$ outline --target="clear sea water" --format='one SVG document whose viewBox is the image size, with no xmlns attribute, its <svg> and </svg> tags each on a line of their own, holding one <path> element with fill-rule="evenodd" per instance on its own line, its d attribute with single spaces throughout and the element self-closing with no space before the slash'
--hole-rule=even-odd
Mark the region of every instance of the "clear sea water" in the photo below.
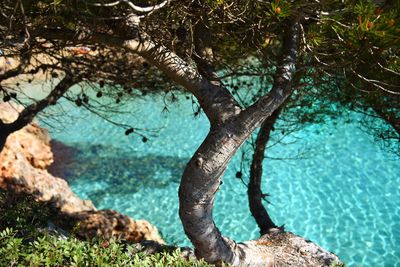
<svg viewBox="0 0 400 267">
<path fill-rule="evenodd" d="M 355 114 L 350 114 L 353 119 L 350 123 L 340 118 L 321 125 L 312 125 L 304 128 L 284 140 L 286 144 L 276 144 L 268 150 L 268 156 L 278 158 L 295 158 L 282 160 L 264 160 L 264 190 L 270 194 L 268 209 L 277 225 L 284 224 L 286 229 L 308 238 L 341 257 L 350 266 L 400 266 L 400 168 L 399 159 L 375 142 L 373 137 L 361 130 Z M 168 243 L 191 246 L 185 236 L 178 215 L 178 198 L 177 193 L 181 174 L 186 163 L 206 135 L 209 125 L 204 115 L 194 118 L 191 103 L 183 98 L 176 104 L 170 105 L 168 113 L 163 113 L 163 98 L 148 98 L 130 103 L 125 109 L 133 114 L 114 116 L 115 120 L 144 128 L 158 129 L 158 134 L 149 138 L 148 143 L 143 143 L 140 137 L 133 135 L 125 136 L 123 130 L 110 124 L 88 112 L 67 103 L 63 105 L 64 112 L 71 118 L 60 117 L 57 123 L 48 119 L 41 121 L 55 125 L 51 130 L 52 138 L 69 147 L 56 146 L 63 168 L 54 170 L 67 179 L 76 193 L 83 198 L 92 200 L 99 209 L 115 209 L 136 219 L 145 219 L 156 225 Z M 216 223 L 223 233 L 240 242 L 258 237 L 258 229 L 249 212 L 245 186 L 234 176 L 241 162 L 237 155 L 232 161 L 224 177 L 224 182 L 217 196 L 214 214 Z M 302 157 L 295 157 L 300 153 Z"/>
</svg>

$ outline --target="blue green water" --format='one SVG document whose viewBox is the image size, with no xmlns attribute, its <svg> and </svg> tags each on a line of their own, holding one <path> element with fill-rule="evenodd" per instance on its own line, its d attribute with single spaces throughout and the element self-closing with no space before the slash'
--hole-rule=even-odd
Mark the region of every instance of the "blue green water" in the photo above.
<svg viewBox="0 0 400 267">
<path fill-rule="evenodd" d="M 310 239 L 340 256 L 350 266 L 400 266 L 400 166 L 398 158 L 386 151 L 358 126 L 356 114 L 352 114 L 354 121 L 349 123 L 339 119 L 322 125 L 311 125 L 293 134 L 283 141 L 290 144 L 278 144 L 268 149 L 268 156 L 278 158 L 298 158 L 282 160 L 265 160 L 264 165 L 264 191 L 271 193 L 269 209 L 274 221 L 279 225 L 284 224 L 286 229 Z M 144 144 L 139 136 L 125 136 L 124 131 L 81 109 L 64 103 L 64 114 L 70 114 L 72 119 L 62 119 L 62 124 L 50 122 L 58 126 L 51 129 L 51 136 L 69 147 L 55 146 L 64 167 L 54 170 L 67 179 L 75 192 L 83 198 L 91 199 L 97 207 L 115 209 L 137 219 L 146 219 L 158 227 L 167 242 L 182 245 L 190 245 L 184 234 L 178 215 L 178 199 L 177 192 L 181 174 L 186 163 L 207 133 L 209 125 L 204 115 L 194 119 L 191 103 L 182 99 L 175 105 L 169 107 L 169 113 L 162 113 L 163 105 L 161 97 L 155 101 L 137 100 L 125 108 L 133 115 L 117 115 L 115 120 L 132 124 L 138 127 L 158 128 L 158 137 L 152 137 Z M 232 161 L 224 177 L 224 182 L 217 196 L 214 214 L 216 223 L 223 233 L 240 242 L 258 237 L 258 229 L 249 212 L 245 186 L 234 176 L 240 164 L 238 155 Z"/>
</svg>

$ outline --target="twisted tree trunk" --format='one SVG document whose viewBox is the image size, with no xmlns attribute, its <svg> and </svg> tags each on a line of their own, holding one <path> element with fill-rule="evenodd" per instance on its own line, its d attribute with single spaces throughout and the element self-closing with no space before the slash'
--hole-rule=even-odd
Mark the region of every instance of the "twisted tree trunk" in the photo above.
<svg viewBox="0 0 400 267">
<path fill-rule="evenodd" d="M 4 123 L 0 120 L 0 154 L 3 149 L 7 139 L 9 135 L 9 131 L 5 129 Z"/>
<path fill-rule="evenodd" d="M 262 165 L 264 158 L 265 150 L 270 137 L 271 132 L 275 123 L 279 116 L 281 108 L 274 111 L 270 117 L 269 117 L 262 123 L 256 139 L 253 157 L 250 169 L 250 175 L 248 187 L 248 194 L 249 206 L 251 213 L 259 227 L 261 235 L 267 234 L 272 228 L 277 228 L 277 227 L 272 220 L 262 202 L 264 195 L 261 190 L 262 178 L 262 172 L 263 168 Z"/>
<path fill-rule="evenodd" d="M 273 255 L 263 253 L 256 247 L 249 244 L 238 244 L 227 237 L 223 237 L 213 221 L 212 212 L 215 194 L 220 186 L 223 175 L 230 160 L 240 146 L 264 119 L 270 116 L 284 101 L 290 93 L 298 46 L 298 22 L 294 22 L 289 26 L 283 42 L 282 60 L 277 69 L 273 88 L 270 93 L 266 95 L 253 105 L 237 114 L 228 114 L 229 110 L 223 109 L 218 110 L 220 118 L 228 119 L 214 121 L 210 119 L 211 127 L 209 134 L 189 162 L 184 172 L 179 190 L 180 208 L 180 216 L 186 233 L 194 245 L 196 255 L 212 263 L 226 262 L 236 266 L 267 266 L 274 263 Z"/>
</svg>

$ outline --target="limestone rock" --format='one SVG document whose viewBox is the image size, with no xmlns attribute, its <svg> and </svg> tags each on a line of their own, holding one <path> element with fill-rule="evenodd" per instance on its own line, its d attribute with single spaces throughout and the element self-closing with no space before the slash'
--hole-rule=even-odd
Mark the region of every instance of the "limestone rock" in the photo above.
<svg viewBox="0 0 400 267">
<path fill-rule="evenodd" d="M 255 257 L 245 257 L 253 260 L 247 264 L 242 261 L 241 264 L 234 264 L 234 266 L 274 266 L 287 267 L 291 266 L 302 267 L 321 267 L 340 266 L 344 266 L 340 259 L 334 254 L 326 250 L 309 240 L 307 240 L 290 232 L 283 231 L 282 229 L 272 229 L 269 234 L 264 235 L 258 239 L 238 244 L 243 249 L 242 253 L 253 254 Z"/>
<path fill-rule="evenodd" d="M 45 202 L 50 202 L 63 213 L 71 213 L 96 209 L 91 202 L 82 200 L 73 193 L 65 180 L 55 177 L 48 173 L 46 169 L 53 161 L 53 156 L 50 145 L 50 139 L 47 130 L 41 128 L 35 123 L 31 123 L 19 131 L 14 133 L 9 136 L 3 150 L 0 154 L 0 188 L 11 190 L 15 192 L 22 192 L 34 195 L 37 200 Z M 0 116 L 4 121 L 9 122 L 16 118 L 16 114 L 19 107 L 16 109 L 10 105 L 5 103 L 0 105 Z"/>
<path fill-rule="evenodd" d="M 41 128 L 34 122 L 9 136 L 3 150 L 0 153 L 0 188 L 17 193 L 27 193 L 33 195 L 37 201 L 49 203 L 59 211 L 59 222 L 68 222 L 69 229 L 76 228 L 81 236 L 91 238 L 95 237 L 108 238 L 112 236 L 118 236 L 131 241 L 139 242 L 143 240 L 153 240 L 162 243 L 164 243 L 160 236 L 156 227 L 152 226 L 149 222 L 142 220 L 135 221 L 127 216 L 111 210 L 105 210 L 97 211 L 91 201 L 86 200 L 82 200 L 76 195 L 72 191 L 65 180 L 51 175 L 47 169 L 53 161 L 53 155 L 50 144 L 50 137 L 47 130 Z M 21 107 L 15 104 L 3 103 L 0 106 L 0 117 L 6 124 L 15 120 Z M 79 224 L 78 228 L 73 224 Z"/>
</svg>

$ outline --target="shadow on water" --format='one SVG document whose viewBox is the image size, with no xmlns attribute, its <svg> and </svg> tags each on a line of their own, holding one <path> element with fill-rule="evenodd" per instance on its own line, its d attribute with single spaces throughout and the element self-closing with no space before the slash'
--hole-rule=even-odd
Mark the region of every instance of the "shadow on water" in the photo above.
<svg viewBox="0 0 400 267">
<path fill-rule="evenodd" d="M 120 195 L 131 194 L 147 188 L 162 188 L 166 187 L 172 183 L 179 183 L 185 166 L 189 159 L 175 157 L 154 155 L 136 156 L 133 154 L 111 146 L 83 144 L 76 144 L 76 146 L 69 146 L 57 141 L 53 140 L 51 144 L 54 156 L 54 162 L 49 168 L 49 172 L 54 175 L 63 178 L 73 184 L 79 180 L 89 186 L 91 185 L 88 195 L 92 201 L 97 202 L 101 200 L 105 195 Z M 94 186 L 101 183 L 101 186 Z"/>
</svg>

